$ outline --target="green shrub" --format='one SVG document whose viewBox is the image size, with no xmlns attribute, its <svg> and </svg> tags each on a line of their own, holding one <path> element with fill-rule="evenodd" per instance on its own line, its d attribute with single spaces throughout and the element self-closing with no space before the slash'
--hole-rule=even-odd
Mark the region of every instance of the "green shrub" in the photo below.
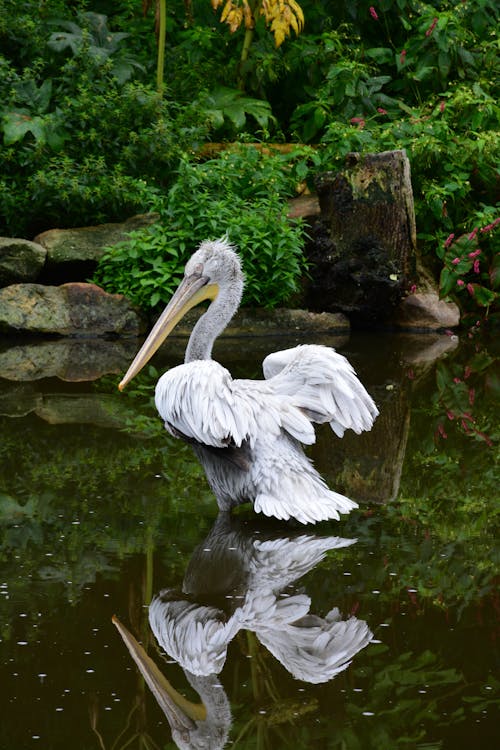
<svg viewBox="0 0 500 750">
<path fill-rule="evenodd" d="M 0 131 L 3 135 L 3 145 L 0 149 L 0 172 L 10 191 L 0 197 L 0 233 L 29 236 L 55 225 L 63 227 L 123 218 L 131 213 L 146 210 L 159 189 L 169 185 L 183 150 L 192 148 L 202 140 L 207 128 L 192 106 L 181 107 L 165 100 L 151 86 L 137 80 L 143 76 L 143 66 L 124 47 L 129 35 L 110 31 L 105 16 L 85 12 L 74 21 L 31 19 L 38 31 L 37 40 L 45 33 L 45 56 L 25 69 L 0 56 Z"/>
<path fill-rule="evenodd" d="M 246 278 L 244 298 L 245 303 L 272 307 L 286 301 L 296 290 L 304 265 L 302 257 L 302 224 L 288 221 L 285 197 L 293 194 L 294 173 L 286 167 L 285 158 L 278 156 L 264 156 L 251 147 L 232 152 L 223 152 L 219 157 L 198 165 L 186 160 L 182 162 L 175 183 L 168 193 L 160 224 L 132 233 L 129 239 L 109 249 L 99 264 L 94 280 L 110 291 L 123 293 L 139 305 L 150 307 L 167 302 L 179 281 L 186 261 L 203 239 L 217 239 L 225 234 L 237 247 L 242 257 Z"/>
</svg>

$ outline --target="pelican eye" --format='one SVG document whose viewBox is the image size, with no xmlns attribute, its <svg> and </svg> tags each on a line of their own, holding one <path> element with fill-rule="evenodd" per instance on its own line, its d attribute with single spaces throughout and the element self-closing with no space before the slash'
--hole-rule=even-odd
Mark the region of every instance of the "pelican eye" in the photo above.
<svg viewBox="0 0 500 750">
<path fill-rule="evenodd" d="M 191 274 L 189 275 L 193 276 L 196 276 L 201 277 L 203 274 L 203 264 L 199 263 L 194 268 Z"/>
</svg>

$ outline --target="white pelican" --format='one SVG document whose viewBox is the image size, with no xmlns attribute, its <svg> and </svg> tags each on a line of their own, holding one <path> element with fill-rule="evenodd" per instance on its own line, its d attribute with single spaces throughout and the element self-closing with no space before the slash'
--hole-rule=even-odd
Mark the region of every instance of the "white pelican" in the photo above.
<svg viewBox="0 0 500 750">
<path fill-rule="evenodd" d="M 227 240 L 203 242 L 187 263 L 183 280 L 138 353 L 119 386 L 120 390 L 140 371 L 186 312 L 203 300 L 211 300 L 211 304 L 193 328 L 185 353 L 185 363 L 164 373 L 156 385 L 155 402 L 167 430 L 173 435 L 188 441 L 206 454 L 206 450 L 223 454 L 234 467 L 231 486 L 215 486 L 208 475 L 221 511 L 247 501 L 253 502 L 255 511 L 282 519 L 294 518 L 303 523 L 339 518 L 339 513 L 347 513 L 358 505 L 354 501 L 329 489 L 304 453 L 301 444 L 312 444 L 315 440 L 314 424 L 327 422 L 340 438 L 348 428 L 358 433 L 371 429 L 378 410 L 348 361 L 332 348 L 315 345 L 304 345 L 271 354 L 263 361 L 264 380 L 233 380 L 227 369 L 211 359 L 213 342 L 224 329 L 238 308 L 242 295 L 244 280 L 239 257 Z"/>
<path fill-rule="evenodd" d="M 354 544 L 357 540 L 331 536 L 317 536 L 301 533 L 278 535 L 263 528 L 248 529 L 231 518 L 228 513 L 221 513 L 205 540 L 195 549 L 185 574 L 181 592 L 166 588 L 153 598 L 149 608 L 149 623 L 158 643 L 186 671 L 195 676 L 207 676 L 220 673 L 225 663 L 228 646 L 240 630 L 255 632 L 258 639 L 284 666 L 297 679 L 316 684 L 328 681 L 347 668 L 355 654 L 369 643 L 373 636 L 366 622 L 353 617 L 343 620 L 336 606 L 323 618 L 311 612 L 311 598 L 303 591 L 291 594 L 290 587 L 324 559 L 328 551 L 339 550 Z"/>
<path fill-rule="evenodd" d="M 373 636 L 366 622 L 355 617 L 342 618 L 335 606 L 323 618 L 311 612 L 311 598 L 303 591 L 294 593 L 289 588 L 324 559 L 328 551 L 342 549 L 355 543 L 354 539 L 296 533 L 281 535 L 260 525 L 256 528 L 240 523 L 228 513 L 221 513 L 206 538 L 194 551 L 184 577 L 182 591 L 166 588 L 153 598 L 149 608 L 149 622 L 157 642 L 182 668 L 187 679 L 199 696 L 200 703 L 190 702 L 176 690 L 145 650 L 117 618 L 112 618 L 130 653 L 170 724 L 174 741 L 182 749 L 218 750 L 225 745 L 231 725 L 231 709 L 222 684 L 218 678 L 224 667 L 229 644 L 241 630 L 254 632 L 257 638 L 296 679 L 313 684 L 328 682 L 346 669 L 356 654 L 370 643 Z"/>
</svg>

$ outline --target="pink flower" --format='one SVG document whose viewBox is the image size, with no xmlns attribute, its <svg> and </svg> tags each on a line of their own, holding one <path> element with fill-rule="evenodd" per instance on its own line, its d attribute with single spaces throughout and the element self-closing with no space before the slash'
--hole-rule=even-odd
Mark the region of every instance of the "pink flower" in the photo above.
<svg viewBox="0 0 500 750">
<path fill-rule="evenodd" d="M 471 295 L 469 296 L 474 296 L 475 292 L 474 286 L 472 283 L 468 283 L 466 287 L 468 292 Z"/>
<path fill-rule="evenodd" d="M 405 49 L 403 49 L 400 54 L 400 64 L 403 65 L 405 64 L 406 58 L 407 53 Z"/>
<path fill-rule="evenodd" d="M 473 268 L 474 273 L 479 274 L 480 272 L 480 261 L 481 260 L 477 259 L 474 261 Z"/>
<path fill-rule="evenodd" d="M 447 238 L 444 243 L 444 247 L 447 248 L 451 245 L 453 241 L 455 236 L 454 233 L 451 233 Z"/>
<path fill-rule="evenodd" d="M 446 106 L 444 101 L 441 101 L 439 106 L 441 114 L 442 113 L 443 113 L 445 109 L 445 105 Z"/>
<path fill-rule="evenodd" d="M 383 115 L 387 115 L 387 110 L 381 107 L 378 107 L 376 111 Z"/>
<path fill-rule="evenodd" d="M 454 383 L 457 384 L 461 383 L 462 382 L 460 378 L 456 377 L 454 377 L 453 380 Z"/>
<path fill-rule="evenodd" d="M 425 34 L 427 37 L 431 35 L 438 21 L 438 17 L 434 17 L 432 22 L 428 29 L 426 30 Z"/>
<path fill-rule="evenodd" d="M 478 231 L 478 229 L 477 227 L 469 234 L 468 239 L 470 241 L 472 241 L 475 237 Z"/>
<path fill-rule="evenodd" d="M 452 265 L 457 265 L 459 264 L 461 259 L 458 257 L 456 257 L 451 261 Z"/>
<path fill-rule="evenodd" d="M 477 258 L 481 253 L 481 249 L 480 248 L 476 249 L 476 250 L 469 253 L 468 252 L 468 257 L 471 259 Z"/>
<path fill-rule="evenodd" d="M 378 16 L 376 11 L 374 7 L 370 5 L 369 10 L 370 14 L 374 20 L 378 20 Z"/>
<path fill-rule="evenodd" d="M 468 364 L 464 369 L 464 380 L 467 380 L 470 376 L 472 373 L 471 367 Z"/>
<path fill-rule="evenodd" d="M 500 217 L 496 219 L 493 222 L 482 228 L 480 230 L 482 233 L 490 231 L 497 226 L 498 223 L 500 223 Z"/>
<path fill-rule="evenodd" d="M 439 433 L 439 434 L 443 439 L 447 439 L 447 433 L 446 433 L 442 424 L 439 424 L 437 429 Z"/>
<path fill-rule="evenodd" d="M 416 293 L 417 289 L 417 285 L 416 284 L 412 284 L 409 291 L 410 291 L 411 295 L 412 294 Z"/>
<path fill-rule="evenodd" d="M 350 119 L 351 124 L 357 124 L 358 128 L 362 129 L 363 128 L 365 124 L 365 120 L 361 117 L 354 117 Z"/>
<path fill-rule="evenodd" d="M 449 410 L 448 412 L 447 410 L 447 416 L 450 421 L 453 421 L 455 417 L 454 413 L 453 412 Z"/>
<path fill-rule="evenodd" d="M 462 279 L 458 279 L 457 282 L 457 286 L 462 287 L 466 284 L 465 283 Z"/>
</svg>

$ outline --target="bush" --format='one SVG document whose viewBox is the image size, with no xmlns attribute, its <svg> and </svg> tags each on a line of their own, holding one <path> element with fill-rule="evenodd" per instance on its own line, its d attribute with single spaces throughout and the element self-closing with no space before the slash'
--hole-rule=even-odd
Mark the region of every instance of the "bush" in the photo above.
<svg viewBox="0 0 500 750">
<path fill-rule="evenodd" d="M 45 34 L 45 57 L 22 69 L 15 62 L 0 57 L 0 128 L 3 132 L 3 146 L 0 150 L 0 170 L 9 190 L 0 197 L 0 234 L 30 235 L 54 225 L 64 227 L 115 219 L 147 209 L 159 189 L 169 185 L 182 152 L 201 140 L 207 129 L 192 107 L 181 108 L 165 100 L 149 85 L 142 82 L 144 67 L 124 47 L 129 35 L 110 32 L 105 16 L 83 12 L 75 22 L 37 19 L 37 40 Z"/>
<path fill-rule="evenodd" d="M 143 307 L 154 307 L 161 302 L 166 303 L 180 280 L 185 262 L 203 239 L 217 239 L 225 234 L 237 247 L 242 257 L 246 279 L 244 298 L 245 303 L 272 307 L 286 301 L 296 291 L 304 265 L 302 257 L 303 231 L 301 223 L 288 221 L 285 197 L 293 194 L 295 178 L 284 157 L 262 155 L 253 147 L 226 152 L 202 164 L 182 161 L 174 184 L 161 211 L 162 217 L 160 224 L 132 233 L 129 239 L 109 249 L 100 262 L 94 280 L 110 291 L 123 293 Z"/>
<path fill-rule="evenodd" d="M 289 55 L 298 103 L 291 115 L 290 124 L 297 136 L 320 144 L 323 168 L 341 167 L 348 151 L 371 152 L 403 148 L 410 158 L 419 244 L 426 263 L 441 279 L 441 293 L 457 299 L 463 311 L 488 316 L 498 300 L 498 259 L 500 233 L 497 225 L 500 151 L 499 140 L 499 70 L 496 43 L 497 6 L 489 0 L 476 0 L 458 5 L 449 2 L 415 3 L 410 0 L 385 0 L 374 7 L 364 3 L 344 5 L 351 13 L 351 23 L 323 30 L 321 34 L 298 39 Z M 462 251 L 443 246 L 450 234 L 457 237 L 473 235 L 480 239 L 480 274 L 475 274 L 473 263 L 463 279 L 449 263 Z M 476 246 L 467 248 L 467 253 L 477 250 Z"/>
</svg>

